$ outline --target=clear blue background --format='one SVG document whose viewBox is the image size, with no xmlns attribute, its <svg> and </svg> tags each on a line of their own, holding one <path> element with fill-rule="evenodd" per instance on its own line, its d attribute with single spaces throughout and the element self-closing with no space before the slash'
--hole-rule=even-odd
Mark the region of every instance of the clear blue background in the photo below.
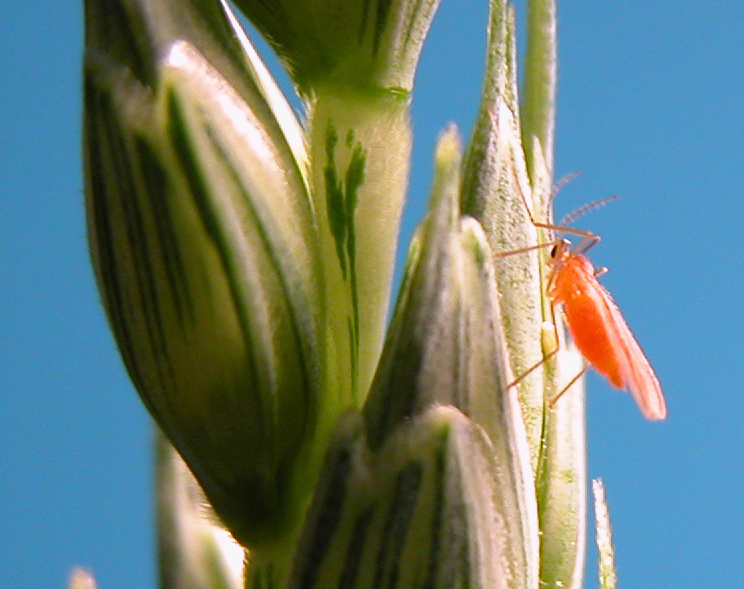
<svg viewBox="0 0 744 589">
<path fill-rule="evenodd" d="M 744 53 L 744 3 L 637 3 L 565 1 L 559 6 L 560 60 L 556 176 L 578 170 L 582 174 L 560 193 L 557 206 L 560 214 L 597 198 L 619 193 L 623 198 L 578 222 L 604 237 L 592 254 L 595 263 L 612 268 L 604 278 L 659 374 L 669 402 L 669 420 L 658 425 L 644 421 L 628 396 L 611 390 L 598 376 L 588 378 L 589 476 L 605 478 L 613 522 L 621 587 L 735 587 L 744 579 L 744 492 L 742 363 L 744 267 L 741 259 L 744 212 Z M 82 9 L 76 2 L 56 0 L 3 1 L 0 28 L 0 478 L 0 585 L 10 588 L 61 588 L 73 564 L 91 566 L 103 589 L 147 588 L 156 586 L 151 490 L 149 420 L 125 375 L 99 305 L 86 250 L 80 152 Z M 413 108 L 415 138 L 414 169 L 403 237 L 406 242 L 423 211 L 430 179 L 431 155 L 436 135 L 451 120 L 467 132 L 474 117 L 480 87 L 486 0 L 444 0 L 422 58 Z M 596 587 L 595 554 L 590 547 L 586 586 Z"/>
</svg>

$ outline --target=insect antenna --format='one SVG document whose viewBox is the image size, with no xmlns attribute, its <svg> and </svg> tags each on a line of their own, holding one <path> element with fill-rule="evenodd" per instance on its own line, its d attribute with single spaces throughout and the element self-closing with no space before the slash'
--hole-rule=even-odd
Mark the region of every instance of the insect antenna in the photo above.
<svg viewBox="0 0 744 589">
<path fill-rule="evenodd" d="M 562 227 L 567 227 L 577 218 L 594 209 L 599 208 L 619 198 L 618 194 L 613 196 L 607 197 L 593 201 L 578 208 L 568 214 L 562 219 L 558 225 Z"/>
<path fill-rule="evenodd" d="M 562 187 L 579 175 L 579 172 L 572 172 L 563 177 L 555 183 L 552 189 L 550 198 L 551 202 L 555 197 Z"/>
<path fill-rule="evenodd" d="M 579 175 L 579 172 L 573 172 L 564 176 L 553 185 L 550 196 L 548 200 L 546 214 L 548 220 L 553 219 L 553 205 L 555 198 L 561 189 L 570 181 Z M 555 231 L 552 231 L 552 232 L 555 237 Z"/>
</svg>

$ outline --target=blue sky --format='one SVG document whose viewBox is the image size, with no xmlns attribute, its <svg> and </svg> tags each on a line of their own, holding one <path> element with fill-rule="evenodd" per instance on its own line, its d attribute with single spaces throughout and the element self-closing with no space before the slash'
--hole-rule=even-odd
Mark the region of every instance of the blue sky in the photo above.
<svg viewBox="0 0 744 589">
<path fill-rule="evenodd" d="M 577 221 L 604 239 L 592 252 L 593 261 L 612 270 L 601 279 L 614 296 L 657 371 L 669 403 L 669 420 L 658 425 L 644 421 L 628 396 L 611 389 L 593 373 L 588 380 L 589 475 L 604 477 L 613 522 L 621 587 L 734 587 L 744 574 L 744 426 L 744 397 L 741 384 L 744 272 L 740 249 L 744 216 L 744 62 L 740 48 L 744 37 L 744 4 L 688 2 L 638 4 L 576 1 L 559 4 L 559 85 L 556 176 L 581 171 L 556 201 L 559 215 L 597 198 L 619 193 L 622 199 Z M 156 587 L 151 491 L 149 421 L 124 372 L 98 301 L 86 250 L 80 155 L 82 8 L 72 1 L 5 2 L 0 27 L 0 80 L 0 391 L 0 566 L 5 587 L 63 587 L 70 568 L 77 563 L 93 568 L 103 589 Z M 423 211 L 430 180 L 432 150 L 437 133 L 452 120 L 467 133 L 477 106 L 484 46 L 485 0 L 444 0 L 422 58 L 413 105 L 414 168 L 403 236 L 405 242 Z M 593 549 L 589 551 L 586 587 L 596 587 Z"/>
</svg>

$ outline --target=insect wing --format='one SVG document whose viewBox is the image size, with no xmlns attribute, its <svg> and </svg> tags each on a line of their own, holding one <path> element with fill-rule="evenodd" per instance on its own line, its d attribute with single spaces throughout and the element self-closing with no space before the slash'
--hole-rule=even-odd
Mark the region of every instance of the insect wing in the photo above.
<svg viewBox="0 0 744 589">
<path fill-rule="evenodd" d="M 608 333 L 613 341 L 613 347 L 617 352 L 617 360 L 620 373 L 623 379 L 625 388 L 629 390 L 643 414 L 647 419 L 656 421 L 665 419 L 667 414 L 666 405 L 658 380 L 649 362 L 618 308 L 607 291 L 602 286 L 598 284 L 601 295 L 606 309 Z"/>
</svg>

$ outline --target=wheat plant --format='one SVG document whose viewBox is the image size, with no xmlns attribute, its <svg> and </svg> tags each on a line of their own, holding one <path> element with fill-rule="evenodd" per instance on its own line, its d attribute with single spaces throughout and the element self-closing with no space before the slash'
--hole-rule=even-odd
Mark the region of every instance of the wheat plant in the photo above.
<svg viewBox="0 0 744 589">
<path fill-rule="evenodd" d="M 464 144 L 456 128 L 443 129 L 437 146 L 429 209 L 413 238 L 391 321 L 387 321 L 399 225 L 406 192 L 412 139 L 409 115 L 416 64 L 439 0 L 235 0 L 235 5 L 269 41 L 290 76 L 304 111 L 294 113 L 228 4 L 220 0 L 86 0 L 84 131 L 86 199 L 92 259 L 109 322 L 133 383 L 155 422 L 160 581 L 162 589 L 245 588 L 578 588 L 583 584 L 586 525 L 586 458 L 582 383 L 575 384 L 553 411 L 545 403 L 581 369 L 581 358 L 565 341 L 549 361 L 541 363 L 551 342 L 543 325 L 551 312 L 544 292 L 545 252 L 537 249 L 501 256 L 549 240 L 529 219 L 548 219 L 552 186 L 556 50 L 555 4 L 549 0 L 529 0 L 522 91 L 518 92 L 514 8 L 505 0 L 491 0 L 481 102 L 476 123 Z M 608 523 L 602 536 L 604 578 L 614 581 Z M 79 570 L 72 583 L 93 582 Z"/>
</svg>

